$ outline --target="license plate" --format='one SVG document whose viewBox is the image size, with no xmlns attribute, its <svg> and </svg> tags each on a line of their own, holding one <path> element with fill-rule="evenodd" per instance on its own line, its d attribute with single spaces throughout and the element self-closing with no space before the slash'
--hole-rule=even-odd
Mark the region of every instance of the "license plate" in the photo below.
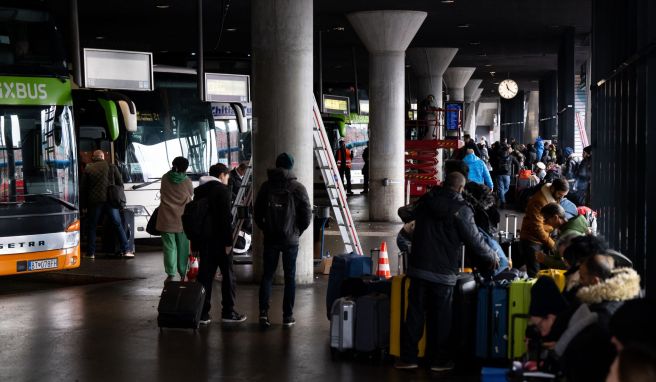
<svg viewBox="0 0 656 382">
<path fill-rule="evenodd" d="M 48 259 L 36 260 L 28 261 L 28 271 L 33 271 L 40 270 L 57 268 L 58 266 L 58 259 L 56 258 L 51 258 L 53 259 Z"/>
</svg>

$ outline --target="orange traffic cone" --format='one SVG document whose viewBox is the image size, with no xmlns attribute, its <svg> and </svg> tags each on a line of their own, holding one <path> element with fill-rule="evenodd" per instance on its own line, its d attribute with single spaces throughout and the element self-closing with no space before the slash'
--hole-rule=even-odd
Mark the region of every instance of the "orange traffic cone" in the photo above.
<svg viewBox="0 0 656 382">
<path fill-rule="evenodd" d="M 391 274 L 389 260 L 387 250 L 387 246 L 385 241 L 383 241 L 380 248 L 378 263 L 378 267 L 377 274 L 379 277 L 383 277 L 387 279 L 391 278 Z"/>
</svg>

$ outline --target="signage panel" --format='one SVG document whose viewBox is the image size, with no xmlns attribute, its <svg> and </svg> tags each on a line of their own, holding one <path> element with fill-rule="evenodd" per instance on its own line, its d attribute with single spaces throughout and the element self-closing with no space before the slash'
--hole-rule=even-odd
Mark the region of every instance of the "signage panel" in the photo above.
<svg viewBox="0 0 656 382">
<path fill-rule="evenodd" d="M 85 87 L 90 88 L 149 91 L 153 91 L 153 64 L 152 53 L 145 52 L 122 51 L 84 48 Z"/>
<path fill-rule="evenodd" d="M 323 107 L 325 113 L 349 115 L 350 111 L 349 98 L 347 97 L 338 96 L 323 94 Z"/>
<path fill-rule="evenodd" d="M 368 115 L 369 113 L 369 100 L 359 100 L 360 106 L 359 114 L 364 115 Z"/>
<path fill-rule="evenodd" d="M 243 103 L 250 102 L 250 77 L 246 75 L 220 74 L 218 73 L 205 73 L 205 101 L 212 102 L 235 103 Z"/>
<path fill-rule="evenodd" d="M 445 125 L 447 131 L 458 131 L 461 127 L 462 119 L 463 103 L 461 102 L 445 102 Z"/>
</svg>

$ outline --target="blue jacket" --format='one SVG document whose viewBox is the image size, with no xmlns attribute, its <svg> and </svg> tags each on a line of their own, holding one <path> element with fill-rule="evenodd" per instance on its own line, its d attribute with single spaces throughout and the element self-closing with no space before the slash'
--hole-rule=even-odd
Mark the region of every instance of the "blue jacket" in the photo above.
<svg viewBox="0 0 656 382">
<path fill-rule="evenodd" d="M 542 160 L 542 156 L 544 151 L 544 143 L 541 137 L 538 136 L 538 137 L 535 142 L 535 147 L 537 156 L 537 160 L 540 161 Z"/>
<path fill-rule="evenodd" d="M 469 173 L 468 180 L 474 182 L 481 184 L 485 184 L 492 189 L 493 187 L 493 183 L 489 171 L 486 166 L 484 161 L 480 159 L 474 154 L 468 154 L 462 160 L 468 165 L 469 169 Z"/>
</svg>

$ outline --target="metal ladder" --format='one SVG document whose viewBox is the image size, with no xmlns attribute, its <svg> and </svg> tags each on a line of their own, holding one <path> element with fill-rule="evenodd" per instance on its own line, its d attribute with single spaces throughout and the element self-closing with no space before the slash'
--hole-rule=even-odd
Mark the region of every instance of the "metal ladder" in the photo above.
<svg viewBox="0 0 656 382">
<path fill-rule="evenodd" d="M 252 204 L 252 194 L 253 196 L 252 187 L 252 156 L 249 160 L 249 165 L 242 179 L 242 182 L 236 198 L 231 210 L 233 219 L 232 224 L 233 227 L 232 238 L 233 249 L 237 242 L 239 234 L 242 228 L 244 221 L 248 218 L 242 218 L 238 217 L 238 211 L 239 207 L 246 207 L 250 208 Z"/>
<path fill-rule="evenodd" d="M 334 216 L 347 253 L 354 252 L 359 255 L 363 255 L 362 249 L 346 199 L 346 195 L 338 169 L 320 113 L 320 110 L 314 98 L 313 113 L 313 147 L 315 154 L 329 197 Z"/>
</svg>

